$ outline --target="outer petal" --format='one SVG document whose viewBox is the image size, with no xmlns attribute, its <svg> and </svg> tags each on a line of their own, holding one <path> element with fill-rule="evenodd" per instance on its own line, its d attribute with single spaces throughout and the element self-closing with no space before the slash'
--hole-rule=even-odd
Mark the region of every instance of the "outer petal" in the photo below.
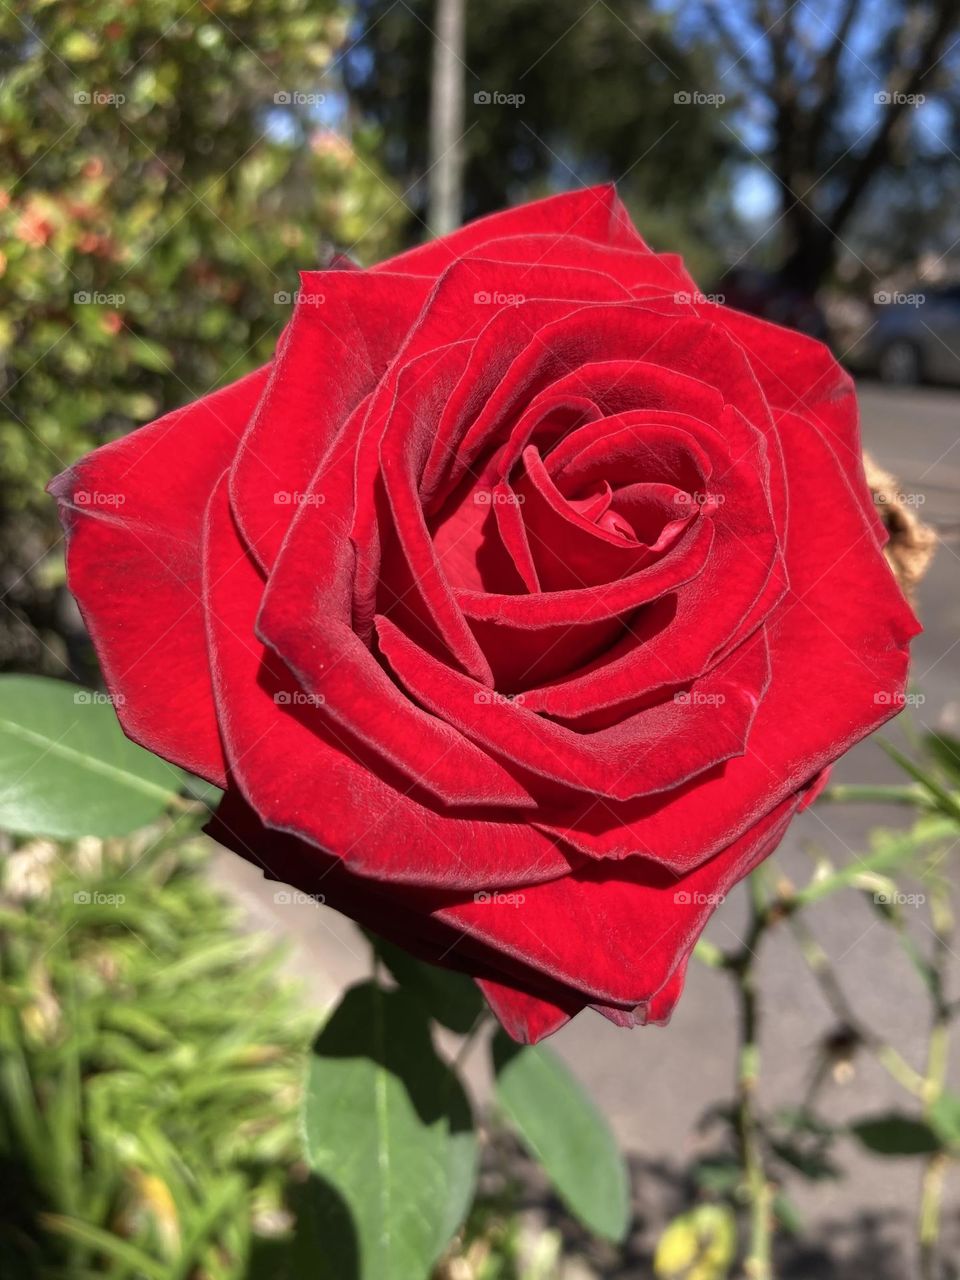
<svg viewBox="0 0 960 1280">
<path fill-rule="evenodd" d="M 648 248 L 635 229 L 612 183 L 557 195 L 477 219 L 449 235 L 410 250 L 375 266 L 373 270 L 402 271 L 426 275 L 437 275 L 472 249 L 501 237 L 532 234 L 575 235 L 596 243 L 643 250 Z"/>
<path fill-rule="evenodd" d="M 557 993 L 555 1000 L 534 996 L 517 988 L 495 980 L 479 978 L 478 984 L 492 1010 L 510 1036 L 520 1043 L 534 1044 L 558 1030 L 585 1007 L 585 1002 L 577 996 Z"/>
<path fill-rule="evenodd" d="M 414 275 L 372 274 L 353 270 L 303 273 L 303 288 L 292 320 L 280 341 L 268 385 L 240 445 L 231 475 L 231 498 L 237 520 L 252 551 L 263 568 L 272 567 L 293 515 L 304 500 L 319 463 L 335 446 L 350 415 L 378 383 L 405 340 L 428 295 L 430 282 Z"/>
<path fill-rule="evenodd" d="M 94 644 L 119 717 L 128 736 L 154 752 L 222 786 L 224 766 L 207 661 L 201 593 L 200 548 L 204 507 L 220 474 L 229 465 L 270 374 L 267 366 L 94 452 L 57 477 L 48 487 L 58 500 L 67 538 L 68 580 Z"/>
</svg>

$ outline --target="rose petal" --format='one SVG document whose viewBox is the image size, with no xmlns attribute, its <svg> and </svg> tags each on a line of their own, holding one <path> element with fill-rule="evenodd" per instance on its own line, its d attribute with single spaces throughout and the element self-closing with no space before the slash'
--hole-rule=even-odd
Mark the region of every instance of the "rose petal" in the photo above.
<svg viewBox="0 0 960 1280">
<path fill-rule="evenodd" d="M 224 783 L 224 762 L 214 709 L 204 634 L 200 550 L 204 508 L 218 478 L 229 463 L 266 384 L 269 365 L 94 452 L 57 477 L 48 487 L 58 500 L 67 539 L 68 584 L 78 602 L 124 730 L 134 741 L 220 786 Z"/>
</svg>

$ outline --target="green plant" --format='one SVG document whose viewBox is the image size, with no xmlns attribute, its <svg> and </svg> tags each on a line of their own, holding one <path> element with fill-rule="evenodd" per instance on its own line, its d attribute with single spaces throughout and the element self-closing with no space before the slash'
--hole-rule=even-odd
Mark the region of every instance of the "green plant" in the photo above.
<svg viewBox="0 0 960 1280">
<path fill-rule="evenodd" d="M 63 4 L 15 2 L 0 9 L 0 150 L 5 178 L 0 193 L 0 271 L 6 296 L 0 328 L 0 490 L 6 505 L 36 507 L 47 479 L 93 446 L 244 373 L 268 357 L 289 314 L 300 270 L 325 265 L 334 245 L 377 258 L 389 251 L 403 205 L 377 171 L 374 134 L 358 129 L 349 142 L 331 131 L 319 108 L 336 108 L 336 76 L 327 76 L 346 22 L 336 0 L 232 0 L 216 5 L 167 0 L 133 6 L 124 0 L 76 0 Z"/>
<path fill-rule="evenodd" d="M 245 933 L 201 874 L 204 850 L 195 833 L 217 793 L 127 743 L 102 696 L 39 680 L 0 676 L 0 767 L 7 776 L 0 813 L 12 834 L 0 884 L 0 1174 L 0 1248 L 14 1280 L 85 1280 L 100 1275 L 135 1280 L 380 1280 L 553 1280 L 563 1242 L 545 1230 L 535 1259 L 524 1256 L 508 1177 L 478 1196 L 476 1177 L 482 1151 L 496 1154 L 462 1084 L 462 1061 L 481 1043 L 491 1053 L 494 1133 L 509 1132 L 541 1167 L 559 1199 L 590 1235 L 619 1248 L 631 1223 L 631 1200 L 624 1161 L 601 1114 L 551 1050 L 480 1035 L 489 1020 L 476 988 L 463 976 L 429 966 L 371 935 L 371 977 L 346 991 L 308 1047 L 308 1024 L 276 974 L 277 953 Z M 931 734 L 910 759 L 889 748 L 912 781 L 892 788 L 837 786 L 824 794 L 826 803 L 882 799 L 914 811 L 910 826 L 874 832 L 866 853 L 838 866 L 819 858 L 806 884 L 793 885 L 767 865 L 750 877 L 750 921 L 741 945 L 729 950 L 701 941 L 696 955 L 730 979 L 741 1017 L 734 1097 L 704 1120 L 716 1143 L 690 1170 L 698 1196 L 663 1232 L 653 1262 L 656 1275 L 675 1280 L 725 1280 L 739 1258 L 750 1280 L 772 1280 L 777 1236 L 803 1229 L 789 1195 L 792 1180 L 826 1181 L 839 1175 L 837 1141 L 850 1136 L 879 1158 L 916 1157 L 925 1165 L 917 1214 L 918 1275 L 933 1280 L 943 1275 L 940 1228 L 945 1181 L 960 1156 L 960 1097 L 946 1082 L 951 1028 L 960 1006 L 947 992 L 954 923 L 954 891 L 944 861 L 960 836 L 960 742 Z M 858 891 L 908 954 L 930 1007 L 927 1059 L 917 1066 L 864 1022 L 806 919 L 825 897 Z M 773 930 L 791 931 L 834 1016 L 836 1025 L 819 1043 L 810 1087 L 794 1106 L 771 1111 L 759 1101 L 761 1002 L 757 979 L 765 942 Z M 832 1081 L 844 1078 L 857 1054 L 872 1054 L 904 1091 L 904 1106 L 838 1126 L 821 1104 Z M 907 910 L 929 903 L 929 941 L 908 926 Z M 444 1052 L 440 1030 L 460 1038 L 455 1057 Z M 84 824 L 102 834 L 72 839 Z"/>
<path fill-rule="evenodd" d="M 5 1203 L 0 1229 L 5 1274 L 15 1277 L 141 1276 L 165 1280 L 178 1276 L 241 1277 L 255 1252 L 254 1232 L 283 1221 L 283 1189 L 297 1156 L 296 1112 L 306 1031 L 295 994 L 277 976 L 278 951 L 237 929 L 236 918 L 201 874 L 205 853 L 197 841 L 181 840 L 168 820 L 125 841 L 86 838 L 68 846 L 37 838 L 18 845 L 5 861 L 0 908 L 0 1145 Z"/>
<path fill-rule="evenodd" d="M 797 888 L 767 863 L 749 877 L 750 919 L 740 947 L 725 950 L 701 940 L 695 951 L 700 960 L 730 976 L 738 1008 L 740 1036 L 734 1098 L 707 1119 L 717 1135 L 717 1152 L 699 1162 L 693 1172 L 706 1204 L 727 1213 L 722 1237 L 738 1216 L 745 1219 L 742 1251 L 749 1280 L 773 1280 L 774 1244 L 778 1231 L 798 1233 L 802 1225 L 785 1189 L 795 1177 L 817 1182 L 841 1175 L 834 1151 L 839 1138 L 849 1134 L 881 1158 L 920 1157 L 925 1164 L 916 1215 L 917 1265 L 920 1280 L 937 1280 L 942 1275 L 941 1206 L 946 1175 L 960 1156 L 960 1096 L 948 1087 L 946 1073 L 952 1025 L 960 1004 L 948 997 L 946 980 L 955 927 L 955 893 L 945 861 L 960 839 L 960 743 L 944 734 L 927 734 L 912 760 L 888 745 L 887 751 L 914 781 L 900 786 L 836 786 L 825 792 L 825 802 L 883 802 L 913 809 L 914 819 L 906 829 L 873 831 L 867 851 L 836 867 L 821 857 L 807 883 Z M 845 993 L 841 977 L 807 923 L 808 911 L 833 894 L 858 891 L 907 953 L 929 1006 L 926 1060 L 917 1068 L 865 1022 Z M 836 1021 L 833 1029 L 818 1045 L 811 1086 L 797 1106 L 771 1114 L 757 1100 L 761 1074 L 760 1029 L 764 1013 L 756 986 L 765 944 L 771 931 L 786 929 L 792 934 Z M 871 1054 L 904 1091 L 904 1107 L 880 1114 L 869 1114 L 841 1128 L 825 1119 L 819 1105 L 831 1083 L 847 1077 L 858 1054 Z M 734 1254 L 705 1231 L 693 1211 L 668 1226 L 657 1261 L 657 1274 L 668 1280 L 721 1280 L 729 1274 Z M 928 942 L 908 927 L 907 912 L 929 903 Z"/>
</svg>

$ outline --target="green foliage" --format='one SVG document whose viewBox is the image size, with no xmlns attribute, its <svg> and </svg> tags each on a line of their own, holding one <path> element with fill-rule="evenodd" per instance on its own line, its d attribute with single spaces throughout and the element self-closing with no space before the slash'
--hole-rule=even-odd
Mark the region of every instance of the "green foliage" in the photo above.
<svg viewBox="0 0 960 1280">
<path fill-rule="evenodd" d="M 461 1034 L 468 1034 L 482 1015 L 486 1007 L 478 987 L 465 975 L 419 961 L 408 953 L 380 938 L 374 938 L 373 943 L 377 955 L 383 962 L 399 986 L 416 998 L 428 1015 L 447 1028 Z"/>
<path fill-rule="evenodd" d="M 918 1119 L 896 1112 L 892 1112 L 881 1115 L 867 1117 L 858 1121 L 851 1126 L 851 1130 L 864 1146 L 875 1154 L 886 1156 L 910 1156 L 930 1154 L 938 1151 L 941 1145 L 938 1138 L 929 1125 Z"/>
<path fill-rule="evenodd" d="M 307 1157 L 318 1178 L 311 1208 L 323 1246 L 313 1258 L 313 1274 L 326 1280 L 423 1280 L 465 1218 L 472 1199 L 477 1153 L 469 1105 L 458 1079 L 432 1049 L 428 1017 L 416 998 L 397 988 L 388 992 L 372 981 L 349 990 L 313 1044 L 304 1111 Z"/>
<path fill-rule="evenodd" d="M 616 0 L 577 9 L 545 0 L 487 0 L 481 12 L 470 12 L 466 26 L 464 172 L 466 214 L 473 217 L 546 192 L 554 185 L 573 186 L 614 179 L 659 249 L 695 248 L 698 259 L 693 265 L 707 279 L 720 264 L 708 251 L 718 225 L 728 225 L 725 161 L 737 144 L 721 120 L 734 102 L 692 106 L 692 93 L 731 92 L 703 38 L 677 41 L 675 17 L 661 5 Z M 414 0 L 399 6 L 388 0 L 359 0 L 351 35 L 357 44 L 344 64 L 347 85 L 355 102 L 384 132 L 384 161 L 404 188 L 419 219 L 425 217 L 423 184 L 413 185 L 429 167 L 429 101 L 434 17 L 432 0 Z"/>
<path fill-rule="evenodd" d="M 104 696 L 66 683 L 28 676 L 0 676 L 0 774 L 5 780 L 0 796 L 0 825 L 11 831 L 68 838 L 125 834 L 153 820 L 177 800 L 177 794 L 186 781 L 186 775 L 127 739 L 119 726 L 113 706 Z"/>
<path fill-rule="evenodd" d="M 498 1031 L 492 1045 L 496 1100 L 533 1155 L 537 1158 L 568 1208 L 591 1232 L 617 1243 L 625 1237 L 630 1221 L 629 1179 L 626 1165 L 607 1122 L 562 1062 L 545 1046 L 519 1047 Z"/>
<path fill-rule="evenodd" d="M 9 504 L 36 504 L 45 481 L 86 449 L 239 376 L 268 357 L 288 316 L 300 269 L 324 266 L 333 244 L 349 247 L 361 258 L 375 258 L 392 249 L 399 206 L 372 159 L 376 138 L 360 130 L 348 144 L 321 121 L 336 108 L 335 85 L 324 78 L 345 28 L 337 0 L 230 0 L 218 5 L 166 0 L 131 5 L 124 0 L 71 0 L 70 4 L 15 0 L 0 10 L 0 158 L 6 182 L 0 193 L 0 273 L 5 296 L 0 332 L 2 498 Z"/>
<path fill-rule="evenodd" d="M 231 913 L 201 876 L 202 851 L 188 843 L 170 849 L 168 829 L 148 829 L 128 843 L 86 839 L 71 847 L 33 840 L 6 857 L 0 894 L 0 1183 L 4 1187 L 0 1247 L 9 1280 L 81 1280 L 94 1274 L 168 1280 L 203 1274 L 214 1280 L 241 1280 L 285 1218 L 284 1185 L 297 1153 L 296 1118 L 301 1056 L 308 1037 L 294 998 L 276 977 L 277 956 L 256 939 L 238 933 Z"/>
</svg>

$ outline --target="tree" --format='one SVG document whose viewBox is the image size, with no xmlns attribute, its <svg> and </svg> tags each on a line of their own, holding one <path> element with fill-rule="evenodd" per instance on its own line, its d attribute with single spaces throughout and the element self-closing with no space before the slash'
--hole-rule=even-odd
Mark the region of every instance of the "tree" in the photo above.
<svg viewBox="0 0 960 1280">
<path fill-rule="evenodd" d="M 268 357 L 290 312 L 300 269 L 325 265 L 335 244 L 365 261 L 392 250 L 402 207 L 377 166 L 372 132 L 358 129 L 349 141 L 329 128 L 339 102 L 329 69 L 346 26 L 335 0 L 163 0 L 137 5 L 124 0 L 12 1 L 0 9 L 0 235 L 0 509 L 21 513 L 0 528 L 0 667 L 64 670 L 62 595 L 54 590 L 56 559 L 32 569 L 54 541 L 52 505 L 42 492 L 45 482 L 86 450 L 246 372 Z"/>
<path fill-rule="evenodd" d="M 845 244 L 855 237 L 857 221 L 877 195 L 880 179 L 885 177 L 891 208 L 902 207 L 904 193 L 929 189 L 929 177 L 942 182 L 942 166 L 956 160 L 944 131 L 955 127 L 960 98 L 956 69 L 960 44 L 960 10 L 953 0 L 897 0 L 882 5 L 871 0 L 840 0 L 815 7 L 771 0 L 743 0 L 735 6 L 709 0 L 685 18 L 687 35 L 710 29 L 721 66 L 721 84 L 733 84 L 752 101 L 751 124 L 741 121 L 744 160 L 763 164 L 776 183 L 783 242 L 781 275 L 787 285 L 811 290 L 829 274 Z"/>
<path fill-rule="evenodd" d="M 465 53 L 466 113 L 463 136 L 465 217 L 475 217 L 553 187 L 569 187 L 601 180 L 617 180 L 626 199 L 670 221 L 672 245 L 708 206 L 710 195 L 723 189 L 725 159 L 734 152 L 733 139 L 720 123 L 725 104 L 712 103 L 698 111 L 688 100 L 716 80 L 711 62 L 695 39 L 682 49 L 672 35 L 672 18 L 652 3 L 615 0 L 577 10 L 545 0 L 484 0 L 483 5 L 468 5 Z M 344 60 L 344 80 L 355 110 L 384 130 L 384 162 L 403 188 L 411 213 L 408 233 L 422 236 L 427 220 L 431 64 L 436 22 L 433 0 L 412 0 L 399 6 L 388 0 L 360 0 L 351 33 L 351 51 Z"/>
<path fill-rule="evenodd" d="M 146 6 L 111 0 L 40 4 L 19 0 L 0 9 L 0 165 L 6 179 L 0 198 L 0 249 L 5 299 L 0 335 L 0 484 L 7 504 L 37 503 L 44 481 L 88 447 L 241 375 L 268 355 L 289 313 L 298 270 L 323 265 L 335 243 L 375 258 L 391 247 L 400 207 L 376 168 L 369 137 L 346 140 L 330 131 L 323 116 L 333 97 L 325 74 L 346 26 L 334 0 L 159 0 Z"/>
</svg>

